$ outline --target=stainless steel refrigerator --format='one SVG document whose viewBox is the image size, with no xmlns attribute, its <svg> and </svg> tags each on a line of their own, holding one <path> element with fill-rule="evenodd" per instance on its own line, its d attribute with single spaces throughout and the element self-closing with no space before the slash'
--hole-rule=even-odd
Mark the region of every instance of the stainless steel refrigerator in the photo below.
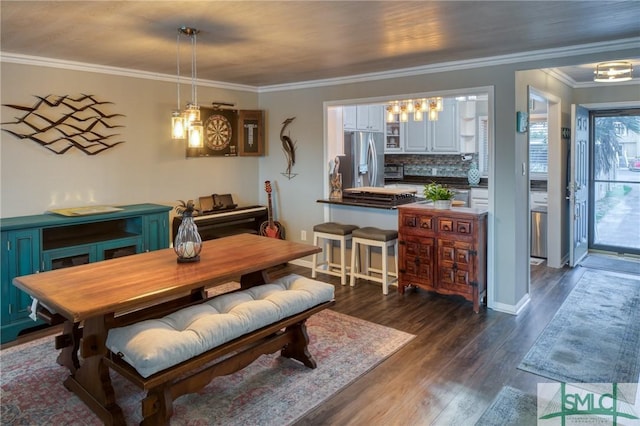
<svg viewBox="0 0 640 426">
<path fill-rule="evenodd" d="M 384 134 L 377 132 L 366 132 L 355 131 L 344 133 L 344 157 L 340 158 L 340 171 L 342 174 L 343 188 L 350 188 L 367 186 L 380 187 L 384 186 Z"/>
</svg>

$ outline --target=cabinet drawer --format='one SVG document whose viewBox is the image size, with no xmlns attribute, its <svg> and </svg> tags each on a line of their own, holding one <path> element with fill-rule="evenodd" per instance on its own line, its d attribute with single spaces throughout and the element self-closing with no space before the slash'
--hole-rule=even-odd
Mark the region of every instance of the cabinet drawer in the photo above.
<svg viewBox="0 0 640 426">
<path fill-rule="evenodd" d="M 469 220 L 458 219 L 443 217 L 438 219 L 438 232 L 445 234 L 473 235 L 473 221 Z"/>
<path fill-rule="evenodd" d="M 428 215 L 406 214 L 401 214 L 401 229 L 403 226 L 405 231 L 410 230 L 415 230 L 432 231 L 434 228 L 434 218 Z"/>
</svg>

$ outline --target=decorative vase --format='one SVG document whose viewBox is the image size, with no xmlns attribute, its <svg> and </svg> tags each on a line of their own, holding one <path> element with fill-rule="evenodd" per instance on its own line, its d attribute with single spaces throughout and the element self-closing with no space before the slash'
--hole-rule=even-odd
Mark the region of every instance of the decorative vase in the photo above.
<svg viewBox="0 0 640 426">
<path fill-rule="evenodd" d="M 476 162 L 472 162 L 468 171 L 468 181 L 470 185 L 477 185 L 480 181 L 480 173 Z"/>
<path fill-rule="evenodd" d="M 339 200 L 342 199 L 342 173 L 334 173 L 330 175 L 330 199 L 335 199 Z"/>
<path fill-rule="evenodd" d="M 450 209 L 452 204 L 452 200 L 435 200 L 434 203 L 434 208 L 439 209 Z"/>
<path fill-rule="evenodd" d="M 200 254 L 202 247 L 202 240 L 197 230 L 197 226 L 192 215 L 192 212 L 187 210 L 183 212 L 182 221 L 178 229 L 174 242 L 174 251 L 178 257 L 177 259 L 178 263 L 195 262 L 200 260 L 199 254 Z"/>
</svg>

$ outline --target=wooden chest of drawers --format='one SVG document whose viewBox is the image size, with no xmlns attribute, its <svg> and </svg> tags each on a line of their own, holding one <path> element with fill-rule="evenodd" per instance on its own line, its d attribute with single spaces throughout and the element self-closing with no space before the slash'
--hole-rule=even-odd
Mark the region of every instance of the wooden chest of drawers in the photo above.
<svg viewBox="0 0 640 426">
<path fill-rule="evenodd" d="M 487 232 L 487 213 L 485 209 L 457 208 L 446 210 L 435 209 L 427 204 L 414 203 L 398 207 L 399 245 L 399 292 L 403 294 L 407 286 L 414 286 L 442 294 L 459 295 L 472 302 L 474 311 L 478 313 L 481 300 L 486 296 Z"/>
</svg>

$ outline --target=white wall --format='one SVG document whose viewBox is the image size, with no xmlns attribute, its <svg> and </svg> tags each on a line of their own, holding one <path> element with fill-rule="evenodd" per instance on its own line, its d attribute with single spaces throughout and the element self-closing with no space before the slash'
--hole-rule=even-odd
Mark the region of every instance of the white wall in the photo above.
<svg viewBox="0 0 640 426">
<path fill-rule="evenodd" d="M 29 139 L 19 139 L 5 132 L 0 132 L 1 178 L 0 217 L 8 217 L 42 213 L 53 208 L 80 206 L 92 204 L 129 204 L 149 202 L 174 205 L 178 199 L 193 199 L 214 193 L 232 193 L 239 205 L 259 203 L 261 187 L 258 183 L 258 159 L 254 157 L 230 158 L 185 158 L 185 144 L 170 139 L 170 113 L 176 106 L 176 84 L 154 80 L 15 64 L 1 62 L 1 103 L 32 107 L 38 99 L 33 96 L 93 94 L 100 100 L 114 102 L 109 111 L 126 115 L 117 123 L 126 126 L 118 131 L 125 143 L 90 157 L 74 148 L 58 156 Z M 256 92 L 231 90 L 203 87 L 198 90 L 199 103 L 205 105 L 215 99 L 233 102 L 241 109 L 255 109 L 258 103 Z M 1 122 L 10 122 L 23 113 L 3 105 Z M 182 90 L 183 102 L 190 90 L 185 85 Z"/>
</svg>

